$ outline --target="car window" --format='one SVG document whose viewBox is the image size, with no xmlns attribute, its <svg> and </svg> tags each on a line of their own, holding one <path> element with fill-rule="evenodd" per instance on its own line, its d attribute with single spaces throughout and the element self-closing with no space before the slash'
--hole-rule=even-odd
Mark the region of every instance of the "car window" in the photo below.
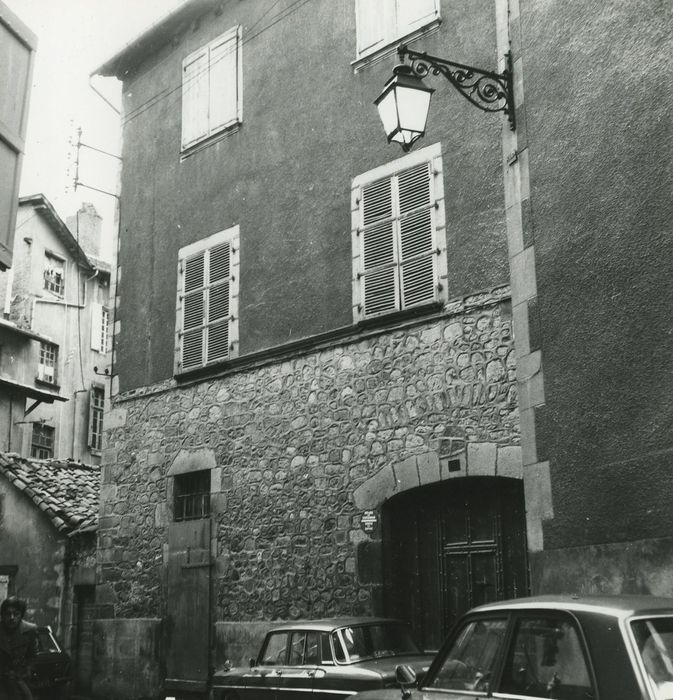
<svg viewBox="0 0 673 700">
<path fill-rule="evenodd" d="M 507 625 L 507 618 L 500 619 L 483 619 L 469 622 L 463 627 L 428 686 L 446 690 L 467 690 L 487 692 L 491 682 L 493 671 L 501 649 Z"/>
<path fill-rule="evenodd" d="M 641 658 L 644 667 L 650 684 L 657 700 L 668 700 L 673 697 L 673 617 L 663 616 L 654 618 L 640 620 L 632 622 L 631 626 Z"/>
<path fill-rule="evenodd" d="M 40 653 L 60 652 L 60 649 L 56 641 L 48 629 L 39 629 L 37 633 L 38 651 Z"/>
<path fill-rule="evenodd" d="M 291 637 L 289 660 L 289 665 L 302 665 L 304 662 L 304 651 L 306 639 L 306 632 L 303 631 L 299 632 L 294 632 Z"/>
<path fill-rule="evenodd" d="M 411 636 L 409 629 L 401 623 L 391 622 L 377 623 L 342 628 L 333 633 L 333 640 L 337 662 L 354 662 L 370 659 L 421 653 Z"/>
<path fill-rule="evenodd" d="M 316 632 L 307 632 L 306 637 L 306 642 L 304 664 L 309 665 L 316 665 L 320 663 L 320 635 Z"/>
<path fill-rule="evenodd" d="M 500 691 L 526 697 L 543 698 L 556 698 L 560 700 L 590 700 L 596 697 L 581 640 L 573 620 L 551 615 L 519 619 L 516 623 L 511 645 L 505 663 Z"/>
<path fill-rule="evenodd" d="M 281 665 L 285 664 L 287 643 L 289 634 L 286 632 L 270 634 L 266 642 L 261 661 L 262 665 Z"/>
<path fill-rule="evenodd" d="M 321 654 L 321 658 L 322 664 L 332 665 L 334 661 L 332 657 L 332 653 L 330 643 L 330 637 L 328 633 L 321 633 L 320 636 Z"/>
</svg>

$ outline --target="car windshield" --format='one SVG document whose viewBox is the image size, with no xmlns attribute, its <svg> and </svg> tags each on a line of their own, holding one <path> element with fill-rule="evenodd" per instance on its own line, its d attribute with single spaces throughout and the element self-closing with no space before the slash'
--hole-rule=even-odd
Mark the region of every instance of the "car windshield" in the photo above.
<svg viewBox="0 0 673 700">
<path fill-rule="evenodd" d="M 673 700 L 673 616 L 663 616 L 633 621 L 631 625 L 643 665 L 646 670 L 651 689 L 656 700 Z"/>
<path fill-rule="evenodd" d="M 367 625 L 344 627 L 331 634 L 335 651 L 336 661 L 340 663 L 349 663 L 368 659 L 421 653 L 411 636 L 409 629 L 402 624 L 390 623 L 376 623 Z"/>
</svg>

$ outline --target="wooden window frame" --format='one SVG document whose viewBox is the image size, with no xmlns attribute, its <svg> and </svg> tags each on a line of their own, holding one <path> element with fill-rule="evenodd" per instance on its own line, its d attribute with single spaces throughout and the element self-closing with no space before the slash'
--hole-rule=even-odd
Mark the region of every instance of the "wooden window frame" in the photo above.
<svg viewBox="0 0 673 700">
<path fill-rule="evenodd" d="M 104 425 L 105 395 L 105 387 L 100 385 L 92 385 L 89 392 L 89 421 L 88 444 L 93 454 L 101 454 L 102 448 Z"/>
<path fill-rule="evenodd" d="M 220 364 L 238 356 L 239 338 L 239 311 L 240 229 L 237 225 L 179 249 L 178 257 L 178 277 L 177 292 L 174 375 L 178 375 L 194 371 L 207 366 Z M 212 360 L 208 359 L 210 344 L 210 330 L 222 321 L 209 319 L 211 283 L 206 281 L 209 271 L 210 252 L 225 244 L 229 244 L 229 272 L 228 283 L 229 287 L 228 308 L 229 317 L 227 335 L 228 348 L 226 354 Z M 188 313 L 185 302 L 187 277 L 186 270 L 189 261 L 196 258 L 201 254 L 205 255 L 204 269 L 203 302 L 201 330 L 202 348 L 201 363 L 185 366 L 183 359 L 185 328 L 184 314 Z"/>
<path fill-rule="evenodd" d="M 48 250 L 45 250 L 44 286 L 44 289 L 52 293 L 60 298 L 64 298 L 65 294 L 66 264 L 66 259 Z M 62 269 L 60 280 L 57 280 L 55 275 L 49 275 L 50 266 L 48 261 L 55 261 L 61 265 Z"/>
<path fill-rule="evenodd" d="M 58 371 L 59 347 L 57 344 L 41 340 L 39 348 L 38 370 L 37 371 L 36 381 L 54 386 L 58 386 Z M 53 371 L 51 380 L 44 368 L 51 368 Z"/>
<path fill-rule="evenodd" d="M 38 421 L 32 424 L 31 443 L 31 447 L 30 451 L 32 459 L 52 459 L 54 456 L 54 452 L 56 440 L 56 432 L 54 427 Z M 36 426 L 38 434 L 36 436 Z M 35 451 L 39 454 L 34 454 Z"/>
<path fill-rule="evenodd" d="M 351 233 L 353 262 L 352 275 L 353 322 L 357 324 L 371 319 L 388 317 L 406 310 L 399 299 L 395 308 L 368 315 L 365 309 L 364 286 L 365 269 L 363 249 L 363 238 L 365 229 L 363 214 L 363 189 L 369 185 L 390 178 L 396 178 L 399 174 L 425 163 L 429 164 L 430 174 L 431 202 L 428 208 L 432 209 L 433 244 L 436 254 L 434 264 L 435 304 L 444 304 L 448 299 L 447 281 L 448 275 L 444 194 L 441 143 L 436 143 L 360 175 L 353 180 L 351 194 L 352 229 Z M 401 271 L 401 261 L 396 258 L 396 283 L 402 291 Z M 399 225 L 394 231 L 396 246 L 399 247 Z M 402 220 L 399 214 L 392 219 L 398 222 Z"/>
</svg>

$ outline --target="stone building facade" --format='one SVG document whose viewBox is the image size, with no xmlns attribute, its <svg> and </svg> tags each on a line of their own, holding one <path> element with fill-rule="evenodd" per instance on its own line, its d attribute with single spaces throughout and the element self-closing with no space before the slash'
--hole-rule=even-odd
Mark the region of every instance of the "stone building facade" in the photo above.
<svg viewBox="0 0 673 700">
<path fill-rule="evenodd" d="M 163 549 L 172 508 L 168 478 L 178 463 L 212 468 L 211 493 L 215 520 L 211 546 L 215 555 L 218 620 L 269 620 L 379 612 L 381 580 L 362 583 L 357 546 L 371 538 L 360 529 L 361 505 L 378 506 L 397 492 L 454 477 L 481 476 L 521 478 L 520 461 L 504 449 L 519 445 L 516 387 L 508 293 L 501 288 L 496 296 L 432 321 L 412 324 L 393 333 L 386 332 L 183 387 L 165 386 L 119 398 L 111 415 L 103 483 L 104 503 L 99 532 L 103 578 L 114 593 L 116 611 L 123 616 L 163 616 L 165 601 L 162 589 Z M 460 455 L 461 470 L 450 473 L 445 463 L 451 453 Z M 391 487 L 383 483 L 387 470 L 392 470 Z"/>
</svg>

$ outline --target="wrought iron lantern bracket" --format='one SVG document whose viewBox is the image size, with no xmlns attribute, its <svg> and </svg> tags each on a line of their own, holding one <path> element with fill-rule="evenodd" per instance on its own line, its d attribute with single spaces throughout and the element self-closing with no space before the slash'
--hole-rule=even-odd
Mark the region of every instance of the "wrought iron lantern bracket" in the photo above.
<svg viewBox="0 0 673 700">
<path fill-rule="evenodd" d="M 412 50 L 402 44 L 398 49 L 398 54 L 401 60 L 407 58 L 414 73 L 421 78 L 430 74 L 443 76 L 471 103 L 483 111 L 490 112 L 502 111 L 507 115 L 511 130 L 515 130 L 515 115 L 513 97 L 512 65 L 510 52 L 505 53 L 506 67 L 502 73 L 495 73 Z"/>
</svg>

